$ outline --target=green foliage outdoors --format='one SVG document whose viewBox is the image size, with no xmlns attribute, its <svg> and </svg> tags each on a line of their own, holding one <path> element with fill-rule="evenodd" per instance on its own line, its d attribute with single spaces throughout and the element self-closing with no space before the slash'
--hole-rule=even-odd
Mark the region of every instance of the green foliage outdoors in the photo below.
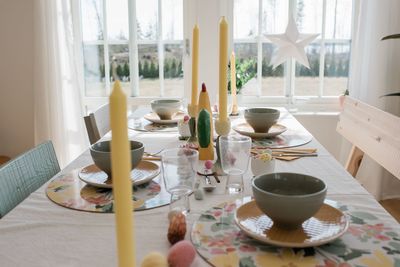
<svg viewBox="0 0 400 267">
<path fill-rule="evenodd" d="M 257 72 L 257 63 L 255 59 L 236 59 L 235 65 L 236 67 L 236 83 L 237 93 L 240 93 L 241 90 L 244 85 L 250 80 L 256 76 Z M 230 69 L 230 63 L 228 66 L 228 91 L 230 94 L 231 90 Z"/>
<path fill-rule="evenodd" d="M 154 79 L 159 78 L 159 66 L 158 61 L 147 60 L 139 61 L 138 65 L 139 71 L 139 76 L 143 78 Z M 164 78 L 183 78 L 182 60 L 170 59 L 166 59 L 164 62 Z M 116 72 L 119 77 L 125 77 L 129 80 L 130 72 L 130 68 L 128 62 L 117 64 Z M 103 63 L 99 67 L 99 73 L 102 79 L 105 77 L 105 67 Z M 112 66 L 110 63 L 110 76 L 112 76 Z"/>
<path fill-rule="evenodd" d="M 254 53 L 244 48 L 236 47 L 238 54 L 243 56 L 242 59 L 239 55 L 236 60 L 236 85 L 238 94 L 246 83 L 257 75 L 257 60 L 253 57 L 244 57 Z M 348 77 L 349 71 L 349 57 L 347 53 L 335 53 L 334 51 L 326 54 L 324 64 L 324 77 Z M 141 57 L 138 63 L 139 77 L 147 79 L 155 79 L 159 77 L 159 65 L 156 57 L 151 55 Z M 308 52 L 308 57 L 310 64 L 310 69 L 296 63 L 296 77 L 318 77 L 320 68 L 320 53 L 315 49 Z M 270 57 L 273 51 L 266 48 L 266 56 L 264 56 L 261 67 L 262 77 L 283 77 L 285 73 L 285 64 L 280 65 L 274 69 L 270 63 Z M 183 78 L 182 60 L 175 57 L 169 57 L 164 60 L 164 78 Z M 116 72 L 119 77 L 129 80 L 130 74 L 130 67 L 127 59 L 117 62 Z M 97 75 L 104 79 L 105 75 L 105 67 L 102 63 L 99 67 L 98 72 L 91 72 L 86 68 L 87 75 Z M 230 64 L 228 67 L 228 89 L 230 93 Z M 110 77 L 112 74 L 112 64 L 110 64 Z"/>
</svg>

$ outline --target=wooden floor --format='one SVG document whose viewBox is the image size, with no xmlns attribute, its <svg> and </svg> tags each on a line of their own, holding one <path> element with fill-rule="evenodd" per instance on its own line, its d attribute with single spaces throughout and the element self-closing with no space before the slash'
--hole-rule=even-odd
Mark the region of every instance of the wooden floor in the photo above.
<svg viewBox="0 0 400 267">
<path fill-rule="evenodd" d="M 11 159 L 9 157 L 0 155 L 0 165 L 4 164 L 5 163 Z"/>
<path fill-rule="evenodd" d="M 385 200 L 379 201 L 382 206 L 400 223 L 400 199 L 387 199 L 389 200 Z"/>
</svg>

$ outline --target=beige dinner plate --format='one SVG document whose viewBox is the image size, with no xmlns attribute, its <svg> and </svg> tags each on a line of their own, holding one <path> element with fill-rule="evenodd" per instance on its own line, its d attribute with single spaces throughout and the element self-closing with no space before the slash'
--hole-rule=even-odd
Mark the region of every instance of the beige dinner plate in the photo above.
<svg viewBox="0 0 400 267">
<path fill-rule="evenodd" d="M 96 165 L 92 164 L 92 165 L 87 166 L 80 171 L 78 175 L 81 180 L 88 184 L 96 187 L 105 188 L 112 188 L 112 179 L 109 179 L 107 174 L 98 168 Z M 150 181 L 154 178 L 160 173 L 160 169 L 158 165 L 152 162 L 142 160 L 136 168 L 131 171 L 131 179 L 134 185 L 138 185 L 143 184 Z"/>
<path fill-rule="evenodd" d="M 183 119 L 185 114 L 183 112 L 179 112 L 173 115 L 171 119 L 169 120 L 161 120 L 157 114 L 153 112 L 152 112 L 145 115 L 144 116 L 145 119 L 153 123 L 160 124 L 175 124 L 179 122 L 179 121 Z"/>
<path fill-rule="evenodd" d="M 241 230 L 249 236 L 261 242 L 282 247 L 302 248 L 322 245 L 332 241 L 344 234 L 348 228 L 349 222 L 345 215 L 339 210 L 327 204 L 323 204 L 320 210 L 311 218 L 303 223 L 301 228 L 293 230 L 288 230 L 280 228 L 274 225 L 271 219 L 260 210 L 257 206 L 255 200 L 253 200 L 237 208 L 235 215 L 235 222 Z"/>
<path fill-rule="evenodd" d="M 273 125 L 269 130 L 267 133 L 258 133 L 254 132 L 254 130 L 248 123 L 244 122 L 234 126 L 233 129 L 240 134 L 251 137 L 252 138 L 271 138 L 283 133 L 288 129 L 285 126 L 278 124 Z"/>
</svg>

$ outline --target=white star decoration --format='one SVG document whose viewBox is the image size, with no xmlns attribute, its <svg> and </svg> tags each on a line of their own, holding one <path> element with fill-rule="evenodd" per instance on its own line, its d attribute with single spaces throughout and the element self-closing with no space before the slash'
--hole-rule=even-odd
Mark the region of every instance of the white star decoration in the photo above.
<svg viewBox="0 0 400 267">
<path fill-rule="evenodd" d="M 310 68 L 308 59 L 305 52 L 305 47 L 314 40 L 320 34 L 305 34 L 299 33 L 297 26 L 292 16 L 290 16 L 288 24 L 285 33 L 279 34 L 265 35 L 272 43 L 278 46 L 277 51 L 275 50 L 271 60 L 270 64 L 273 64 L 273 68 L 275 68 L 279 65 L 286 61 L 288 58 L 292 57 L 298 61 L 301 64 L 308 68 Z"/>
</svg>

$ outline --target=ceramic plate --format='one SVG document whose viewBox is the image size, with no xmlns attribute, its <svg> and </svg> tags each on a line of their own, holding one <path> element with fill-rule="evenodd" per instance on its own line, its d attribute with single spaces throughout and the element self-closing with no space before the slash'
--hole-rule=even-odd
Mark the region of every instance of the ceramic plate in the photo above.
<svg viewBox="0 0 400 267">
<path fill-rule="evenodd" d="M 241 230 L 249 236 L 261 242 L 282 247 L 302 248 L 307 247 L 318 246 L 332 241 L 345 233 L 349 225 L 347 218 L 341 211 L 327 204 L 323 204 L 320 210 L 311 218 L 303 223 L 301 228 L 293 230 L 287 230 L 274 226 L 272 220 L 257 207 L 256 202 L 253 200 L 237 208 L 235 215 L 235 222 Z"/>
<path fill-rule="evenodd" d="M 104 172 L 99 169 L 96 165 L 92 164 L 82 169 L 79 173 L 79 178 L 86 183 L 93 186 L 103 188 L 112 188 L 112 180 L 108 179 L 108 175 Z M 154 178 L 160 173 L 160 169 L 158 165 L 152 162 L 148 161 L 143 161 L 143 159 L 135 169 L 131 171 L 131 179 L 134 185 L 138 185 L 143 184 L 150 181 Z"/>
<path fill-rule="evenodd" d="M 160 124 L 174 124 L 178 123 L 178 121 L 183 119 L 185 114 L 183 112 L 179 112 L 173 115 L 171 119 L 169 120 L 161 120 L 157 114 L 153 112 L 152 112 L 145 115 L 144 116 L 145 119 L 153 123 Z"/>
<path fill-rule="evenodd" d="M 273 125 L 269 130 L 267 133 L 258 133 L 254 132 L 254 130 L 249 124 L 245 123 L 240 123 L 240 124 L 233 126 L 233 129 L 240 134 L 251 137 L 252 138 L 271 138 L 283 133 L 288 129 L 285 126 L 278 124 Z"/>
</svg>

